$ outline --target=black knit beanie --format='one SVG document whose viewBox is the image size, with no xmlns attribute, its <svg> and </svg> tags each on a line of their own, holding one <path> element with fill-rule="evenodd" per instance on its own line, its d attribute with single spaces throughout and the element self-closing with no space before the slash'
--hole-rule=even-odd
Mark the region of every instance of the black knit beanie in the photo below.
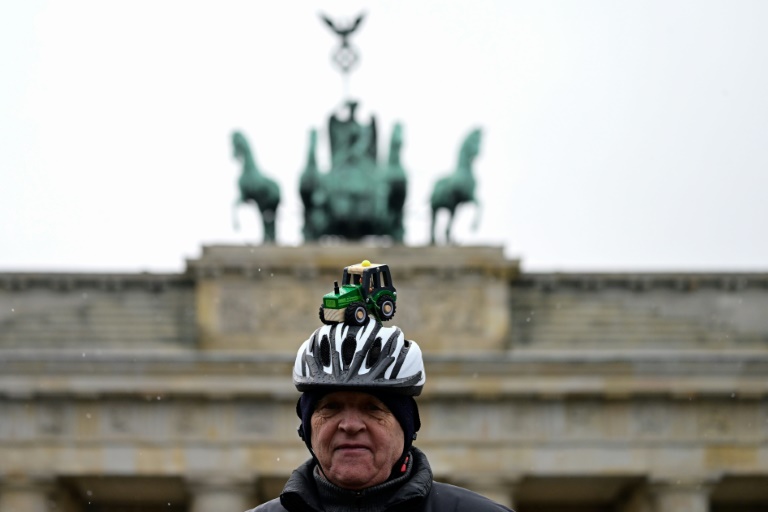
<svg viewBox="0 0 768 512">
<path fill-rule="evenodd" d="M 406 454 L 411 446 L 421 425 L 417 404 L 412 396 L 405 395 L 379 390 L 366 389 L 365 392 L 374 396 L 387 406 L 399 423 L 404 433 L 404 445 L 402 455 Z M 307 391 L 302 394 L 297 403 L 296 412 L 302 423 L 298 430 L 307 447 L 311 450 L 311 417 L 320 399 L 327 394 L 335 390 L 327 389 Z"/>
</svg>

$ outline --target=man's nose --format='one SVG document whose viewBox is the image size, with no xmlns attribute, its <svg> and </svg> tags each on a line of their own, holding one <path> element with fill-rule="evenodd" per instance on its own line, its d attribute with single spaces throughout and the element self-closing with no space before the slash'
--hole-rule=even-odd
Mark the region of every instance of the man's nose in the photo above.
<svg viewBox="0 0 768 512">
<path fill-rule="evenodd" d="M 365 424 L 359 411 L 353 408 L 347 408 L 342 411 L 342 416 L 339 425 L 339 429 L 349 432 L 355 432 L 365 428 Z"/>
</svg>

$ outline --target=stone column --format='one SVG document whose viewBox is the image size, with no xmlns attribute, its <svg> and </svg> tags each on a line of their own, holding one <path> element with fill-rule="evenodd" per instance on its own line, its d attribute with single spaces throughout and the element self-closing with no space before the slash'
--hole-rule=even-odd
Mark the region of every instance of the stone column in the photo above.
<svg viewBox="0 0 768 512">
<path fill-rule="evenodd" d="M 0 483 L 0 512 L 47 512 L 52 509 L 53 504 L 51 496 L 54 488 L 52 479 L 26 476 L 5 477 Z"/>
<path fill-rule="evenodd" d="M 653 512 L 709 512 L 709 496 L 711 489 L 711 485 L 704 480 L 674 480 L 666 482 L 654 482 L 649 488 L 651 494 L 653 506 Z"/>
<path fill-rule="evenodd" d="M 254 486 L 253 482 L 234 477 L 229 478 L 213 475 L 209 477 L 196 477 L 188 480 L 188 487 L 191 498 L 189 512 L 201 512 L 222 511 L 243 512 L 256 506 L 254 495 Z"/>
<path fill-rule="evenodd" d="M 617 504 L 616 512 L 654 512 L 654 505 L 652 501 L 652 497 L 647 486 L 643 485 L 636 489 L 622 502 Z"/>
</svg>

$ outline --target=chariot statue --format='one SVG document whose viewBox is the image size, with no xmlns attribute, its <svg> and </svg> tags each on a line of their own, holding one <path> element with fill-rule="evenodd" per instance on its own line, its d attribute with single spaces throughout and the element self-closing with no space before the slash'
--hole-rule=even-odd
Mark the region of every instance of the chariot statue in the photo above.
<svg viewBox="0 0 768 512">
<path fill-rule="evenodd" d="M 386 236 L 396 243 L 402 243 L 404 234 L 403 215 L 407 184 L 406 174 L 400 163 L 400 148 L 402 144 L 402 125 L 396 124 L 393 128 L 389 154 L 386 161 L 380 161 L 377 157 L 377 134 L 376 121 L 373 115 L 367 123 L 360 123 L 356 118 L 357 101 L 350 100 L 345 103 L 346 116 L 342 117 L 336 113 L 331 115 L 328 122 L 331 162 L 329 172 L 321 173 L 316 160 L 317 130 L 311 130 L 306 164 L 300 179 L 300 193 L 304 208 L 304 225 L 303 232 L 305 241 L 316 241 L 325 236 L 337 236 L 349 240 L 358 240 L 366 236 Z"/>
<path fill-rule="evenodd" d="M 359 102 L 348 94 L 349 75 L 359 63 L 359 54 L 350 39 L 365 19 L 363 13 L 348 23 L 341 23 L 321 14 L 322 19 L 341 40 L 332 57 L 332 62 L 341 72 L 344 84 L 343 101 L 329 116 L 326 125 L 330 156 L 326 171 L 322 170 L 317 158 L 318 129 L 310 128 L 305 164 L 300 176 L 299 191 L 303 206 L 303 238 L 308 243 L 330 238 L 358 240 L 371 236 L 385 237 L 396 243 L 404 243 L 404 209 L 408 191 L 408 178 L 401 157 L 404 140 L 404 129 L 401 123 L 394 123 L 391 129 L 387 155 L 378 155 L 380 130 L 374 115 L 362 120 L 358 119 Z M 449 210 L 449 218 L 444 237 L 446 243 L 451 243 L 451 227 L 457 206 L 470 201 L 480 208 L 476 196 L 472 164 L 479 151 L 481 133 L 478 129 L 471 132 L 462 146 L 457 165 L 453 173 L 437 182 L 431 197 L 432 220 L 431 242 L 436 244 L 435 227 L 436 212 L 441 209 Z M 275 215 L 280 199 L 279 187 L 258 169 L 250 147 L 241 133 L 232 135 L 236 155 L 243 163 L 243 171 L 239 181 L 240 193 L 234 207 L 251 200 L 259 207 L 264 225 L 264 243 L 275 242 Z"/>
<path fill-rule="evenodd" d="M 390 148 L 385 160 L 378 157 L 378 128 L 375 116 L 361 122 L 357 117 L 358 101 L 347 97 L 339 110 L 329 116 L 327 128 L 330 145 L 330 169 L 321 173 L 316 160 L 317 130 L 311 129 L 306 164 L 300 179 L 300 193 L 304 208 L 304 225 L 303 232 L 305 241 L 316 241 L 327 236 L 335 236 L 350 240 L 357 240 L 367 236 L 386 236 L 396 243 L 402 243 L 404 235 L 403 212 L 407 190 L 407 177 L 401 163 L 400 155 L 403 139 L 403 126 L 397 122 L 392 128 Z M 348 40 L 365 18 L 361 13 L 351 24 L 345 25 L 322 15 L 322 19 L 342 40 L 332 60 L 341 71 L 345 81 L 345 93 L 349 74 L 359 60 L 356 50 Z"/>
</svg>

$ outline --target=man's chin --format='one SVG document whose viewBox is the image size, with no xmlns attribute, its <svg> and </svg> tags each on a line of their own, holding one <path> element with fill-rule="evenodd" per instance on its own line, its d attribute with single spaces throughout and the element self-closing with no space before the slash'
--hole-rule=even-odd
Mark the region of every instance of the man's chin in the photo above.
<svg viewBox="0 0 768 512">
<path fill-rule="evenodd" d="M 358 490 L 373 486 L 381 482 L 376 481 L 377 472 L 369 467 L 351 465 L 339 471 L 330 471 L 327 477 L 336 485 L 342 488 L 352 490 Z"/>
</svg>

